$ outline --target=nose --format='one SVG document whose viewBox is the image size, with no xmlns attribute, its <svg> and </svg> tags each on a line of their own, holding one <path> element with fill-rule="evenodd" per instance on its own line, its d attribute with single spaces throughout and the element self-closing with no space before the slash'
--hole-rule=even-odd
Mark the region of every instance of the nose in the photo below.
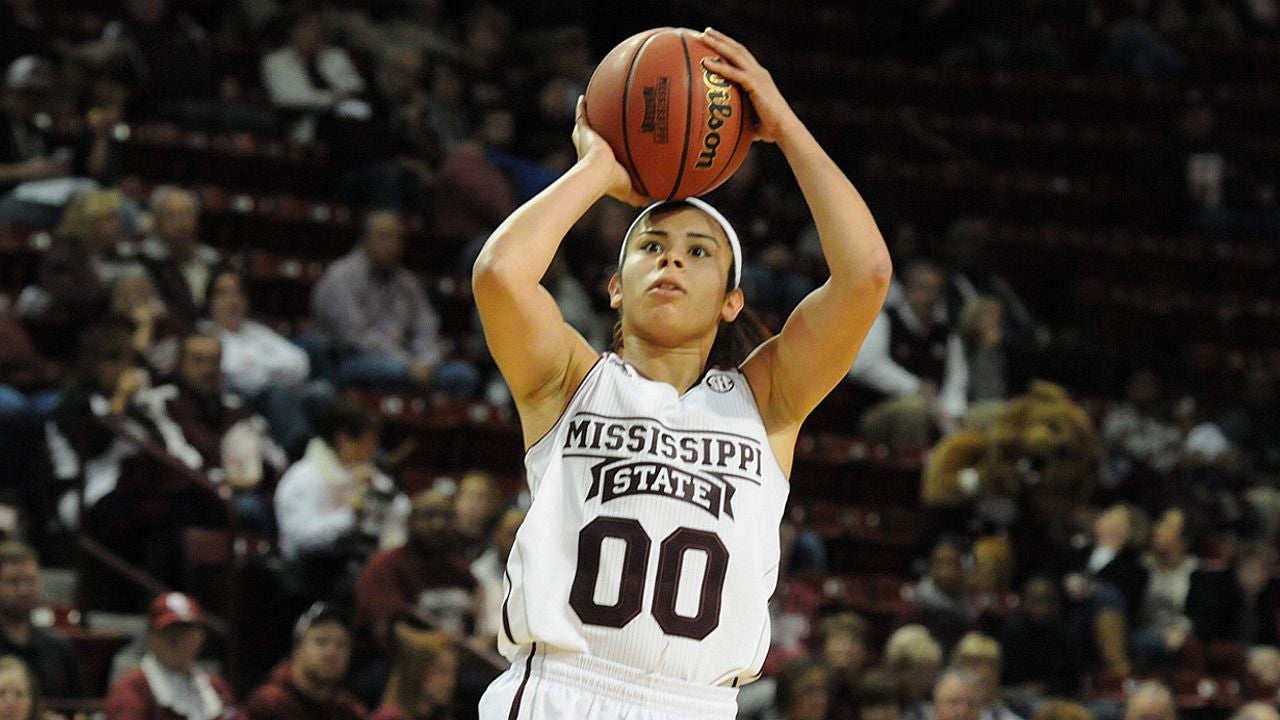
<svg viewBox="0 0 1280 720">
<path fill-rule="evenodd" d="M 678 268 L 684 268 L 684 263 L 683 256 L 677 252 L 674 248 L 665 251 L 660 258 L 659 263 L 659 267 L 666 267 L 669 265 L 673 265 Z"/>
</svg>

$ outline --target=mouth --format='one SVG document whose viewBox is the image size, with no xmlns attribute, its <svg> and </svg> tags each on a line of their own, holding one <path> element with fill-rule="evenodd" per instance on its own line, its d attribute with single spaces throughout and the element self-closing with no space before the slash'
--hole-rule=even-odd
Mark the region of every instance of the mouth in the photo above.
<svg viewBox="0 0 1280 720">
<path fill-rule="evenodd" d="M 649 286 L 648 292 L 663 295 L 674 296 L 686 294 L 686 290 L 680 283 L 668 278 L 661 278 Z"/>
</svg>

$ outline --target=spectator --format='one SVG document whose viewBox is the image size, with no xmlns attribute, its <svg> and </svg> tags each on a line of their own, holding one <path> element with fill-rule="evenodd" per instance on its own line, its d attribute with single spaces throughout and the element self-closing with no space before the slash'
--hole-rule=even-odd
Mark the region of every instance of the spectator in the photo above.
<svg viewBox="0 0 1280 720">
<path fill-rule="evenodd" d="M 398 638 L 395 664 L 387 684 L 382 704 L 370 720 L 453 720 L 459 716 L 455 695 L 458 681 L 459 657 L 448 636 L 442 633 L 416 630 L 400 625 L 395 632 Z"/>
<path fill-rule="evenodd" d="M 47 420 L 60 403 L 61 393 L 55 386 L 62 371 L 58 367 L 41 356 L 23 324 L 12 313 L 0 312 L 0 436 L 7 441 L 0 444 L 0 476 L 7 478 L 11 486 L 26 488 L 27 469 Z"/>
<path fill-rule="evenodd" d="M 435 234 L 455 253 L 468 248 L 459 261 L 458 265 L 468 265 L 474 254 L 469 248 L 485 238 L 515 209 L 517 202 L 516 189 L 512 180 L 497 163 L 495 154 L 510 147 L 514 137 L 514 118 L 510 108 L 503 105 L 489 105 L 475 112 L 470 138 L 447 155 L 440 169 L 438 183 L 439 192 L 435 222 Z"/>
<path fill-rule="evenodd" d="M 1083 668 L 1079 643 L 1063 617 L 1061 597 L 1057 585 L 1050 577 L 1036 576 L 1024 583 L 1020 605 L 1004 622 L 1000 638 L 1003 649 L 1003 676 L 1012 696 L 1022 698 L 1029 705 L 1047 696 L 1074 697 L 1080 690 Z"/>
<path fill-rule="evenodd" d="M 1178 431 L 1168 420 L 1160 375 L 1152 368 L 1141 368 L 1131 375 L 1125 388 L 1125 400 L 1113 406 L 1101 421 L 1101 434 L 1106 454 L 1103 472 L 1103 481 L 1114 488 L 1142 484 L 1160 486 L 1158 480 L 1171 470 L 1179 455 L 1182 439 Z M 1153 471 L 1160 474 L 1157 478 L 1150 477 Z"/>
<path fill-rule="evenodd" d="M 221 677 L 205 672 L 197 663 L 206 637 L 204 613 L 196 601 L 181 593 L 165 593 L 154 599 L 147 612 L 147 650 L 140 665 L 119 678 L 104 702 L 107 720 L 208 720 L 237 718 L 238 714 L 228 685 Z"/>
<path fill-rule="evenodd" d="M 1176 707 L 1172 694 L 1167 687 L 1157 681 L 1147 680 L 1138 685 L 1129 696 L 1125 704 L 1123 720 L 1177 720 Z"/>
<path fill-rule="evenodd" d="M 1261 701 L 1247 703 L 1239 708 L 1235 714 L 1231 716 L 1231 720 L 1280 720 L 1280 711 L 1277 711 L 1274 705 Z"/>
<path fill-rule="evenodd" d="M 427 121 L 431 129 L 440 139 L 441 161 L 467 140 L 470 128 L 468 84 L 463 68 L 447 57 L 436 57 L 428 72 L 428 88 Z"/>
<path fill-rule="evenodd" d="M 774 709 L 778 720 L 824 720 L 827 716 L 829 704 L 829 691 L 825 668 L 814 659 L 803 656 L 787 662 L 778 674 Z"/>
<path fill-rule="evenodd" d="M 1073 629 L 1079 637 L 1091 638 L 1090 655 L 1099 659 L 1110 669 L 1121 675 L 1128 675 L 1130 666 L 1126 642 L 1130 628 L 1134 626 L 1147 582 L 1147 572 L 1142 565 L 1134 537 L 1134 526 L 1137 521 L 1137 511 L 1125 504 L 1117 504 L 1106 509 L 1097 516 L 1093 526 L 1093 544 L 1075 551 L 1070 572 L 1063 578 L 1068 597 L 1073 604 L 1071 611 Z"/>
<path fill-rule="evenodd" d="M 955 539 L 943 539 L 934 546 L 929 555 L 927 574 L 916 586 L 910 598 L 912 616 L 928 629 L 930 635 L 938 641 L 948 654 L 962 636 L 972 628 L 977 619 L 977 609 L 969 593 L 969 581 L 966 566 L 966 550 Z"/>
<path fill-rule="evenodd" d="M 268 420 L 274 440 L 293 457 L 299 457 L 314 432 L 303 406 L 302 387 L 310 372 L 310 363 L 306 352 L 265 325 L 249 318 L 249 302 L 244 290 L 243 276 L 224 269 L 213 276 L 209 293 L 207 331 L 218 338 L 222 346 L 222 371 L 227 389 L 243 398 Z"/>
<path fill-rule="evenodd" d="M 368 715 L 367 709 L 341 686 L 349 668 L 352 640 L 350 624 L 345 615 L 325 603 L 316 603 L 297 622 L 294 633 L 294 647 L 291 657 L 277 666 L 269 680 L 252 694 L 245 704 L 246 720 L 277 720 L 284 717 L 293 720 L 364 720 Z"/>
<path fill-rule="evenodd" d="M 280 550 L 291 566 L 290 577 L 303 597 L 316 597 L 335 590 L 335 583 L 346 578 L 377 549 L 393 547 L 404 543 L 406 519 L 410 509 L 410 500 L 372 463 L 378 448 L 380 428 L 376 419 L 363 408 L 348 402 L 339 402 L 323 408 L 315 419 L 319 436 L 311 440 L 303 457 L 287 469 L 277 485 L 274 496 Z"/>
<path fill-rule="evenodd" d="M 371 557 L 356 581 L 356 614 L 358 631 L 384 652 L 390 650 L 391 632 L 397 621 L 421 622 L 424 618 L 436 627 L 456 636 L 468 634 L 473 627 L 480 601 L 477 582 L 461 549 L 456 528 L 455 500 L 438 490 L 427 490 L 415 496 L 409 519 L 409 539 L 403 546 L 382 551 Z"/>
<path fill-rule="evenodd" d="M 504 596 L 504 583 L 507 561 L 514 543 L 516 534 L 525 516 L 524 510 L 512 507 L 505 511 L 490 536 L 489 546 L 471 565 L 471 572 L 478 582 L 483 604 L 477 620 L 476 635 L 484 639 L 487 643 L 501 631 L 501 615 Z"/>
<path fill-rule="evenodd" d="M 163 184 L 152 191 L 149 207 L 154 217 L 155 234 L 145 239 L 140 248 L 141 256 L 151 275 L 161 297 L 170 311 L 188 329 L 194 327 L 206 302 L 206 294 L 212 279 L 224 264 L 217 250 L 200 242 L 200 207 L 197 198 L 191 191 Z"/>
<path fill-rule="evenodd" d="M 357 384 L 394 389 L 412 386 L 429 387 L 452 396 L 467 397 L 473 394 L 480 379 L 474 367 L 462 361 L 445 361 L 446 346 L 439 334 L 440 319 L 428 302 L 418 279 L 402 265 L 404 227 L 396 212 L 376 211 L 366 217 L 362 241 L 348 255 L 334 262 L 317 282 L 312 292 L 312 314 L 323 339 L 313 343 L 313 360 L 319 355 L 322 364 L 329 351 L 337 356 L 335 379 L 342 384 Z"/>
<path fill-rule="evenodd" d="M 952 666 L 970 671 L 979 681 L 982 706 L 982 720 L 1021 720 L 1020 716 L 1013 712 L 1005 703 L 1001 695 L 1002 652 L 999 643 L 995 639 L 977 632 L 970 632 L 964 636 L 954 649 L 952 656 Z"/>
<path fill-rule="evenodd" d="M 63 698 L 78 698 L 87 695 L 79 658 L 69 640 L 60 631 L 38 627 L 31 622 L 31 613 L 41 605 L 42 584 L 39 561 L 33 549 L 15 541 L 0 542 L 0 655 L 15 656 L 23 662 L 36 681 L 31 690 L 38 688 L 44 697 Z M 0 668 L 0 678 L 4 678 L 4 671 Z"/>
<path fill-rule="evenodd" d="M 925 717 L 927 707 L 943 657 L 942 648 L 925 627 L 917 624 L 903 625 L 892 633 L 886 642 L 883 654 L 883 667 L 895 677 L 902 691 L 904 707 L 903 718 L 910 720 L 920 720 Z"/>
<path fill-rule="evenodd" d="M 829 703 L 831 715 L 839 717 L 853 716 L 856 706 L 855 692 L 871 661 L 871 655 L 867 644 L 868 626 L 862 617 L 852 612 L 842 612 L 827 617 L 820 624 L 813 643 L 818 659 L 827 669 L 830 680 Z"/>
<path fill-rule="evenodd" d="M 964 396 L 944 387 L 944 381 L 960 370 L 952 366 L 964 357 L 948 354 L 949 329 L 943 299 L 944 278 L 940 269 L 926 261 L 914 261 L 906 269 L 905 303 L 885 308 L 872 327 L 850 372 L 855 383 L 869 389 L 879 401 L 865 413 L 861 423 L 862 431 L 870 437 L 895 444 L 908 444 L 921 447 L 928 445 L 938 429 L 949 431 L 964 411 L 964 407 L 940 405 L 939 398 L 948 400 Z"/>
<path fill-rule="evenodd" d="M 110 288 L 110 314 L 132 326 L 132 349 L 156 377 L 167 376 L 175 369 L 180 342 L 186 331 L 184 324 L 171 315 L 167 306 L 157 293 L 155 284 L 146 270 L 139 266 L 131 266 L 122 270 Z"/>
<path fill-rule="evenodd" d="M 40 260 L 36 282 L 24 289 L 17 302 L 18 310 L 26 322 L 36 329 L 46 353 L 59 358 L 68 358 L 70 351 L 59 339 L 75 337 L 107 311 L 111 286 L 128 265 L 128 246 L 122 233 L 124 196 L 117 190 L 90 190 L 79 193 L 66 208 L 55 232 L 56 239 Z"/>
<path fill-rule="evenodd" d="M 871 670 L 863 676 L 853 690 L 853 713 L 847 716 L 855 720 L 899 720 L 903 717 L 902 697 L 899 685 L 890 673 L 883 670 Z"/>
<path fill-rule="evenodd" d="M 13 656 L 2 656 L 0 660 L 0 720 L 47 720 L 48 716 L 43 712 L 37 679 L 28 666 L 20 658 Z"/>
<path fill-rule="evenodd" d="M 169 453 L 193 470 L 204 473 L 214 483 L 224 483 L 235 496 L 239 520 L 248 527 L 263 530 L 270 526 L 268 502 L 262 493 L 269 475 L 284 466 L 283 453 L 268 440 L 266 422 L 232 396 L 224 394 L 221 364 L 222 346 L 216 336 L 192 333 L 181 342 L 176 373 L 172 383 L 155 388 L 140 396 Z M 177 521 L 179 527 L 216 522 L 217 514 L 211 516 L 196 508 L 191 516 L 182 516 L 178 506 L 171 507 L 165 516 Z"/>
<path fill-rule="evenodd" d="M 1009 388 L 1008 365 L 1005 344 L 1005 311 L 999 300 L 984 296 L 971 301 L 960 315 L 956 330 L 948 342 L 948 370 L 952 373 L 943 389 L 951 395 L 942 401 L 945 406 L 955 409 L 970 427 L 987 427 L 1003 409 Z"/>
<path fill-rule="evenodd" d="M 1280 645 L 1280 629 L 1276 626 L 1280 612 L 1280 580 L 1274 576 L 1276 550 L 1265 542 L 1245 543 L 1238 549 L 1231 567 L 1219 570 L 1202 568 L 1192 574 L 1185 605 L 1185 611 L 1195 636 L 1204 642 L 1234 642 L 1246 647 L 1258 645 Z"/>
<path fill-rule="evenodd" d="M 454 531 L 457 533 L 469 559 L 475 559 L 488 547 L 494 524 L 498 520 L 501 510 L 500 503 L 501 499 L 494 476 L 486 471 L 474 470 L 465 474 L 459 482 L 456 499 L 454 504 L 455 520 Z"/>
<path fill-rule="evenodd" d="M 323 17 L 318 9 L 300 5 L 283 19 L 287 32 L 287 44 L 263 57 L 260 68 L 262 83 L 272 103 L 278 107 L 306 113 L 304 120 L 291 133 L 295 141 L 305 143 L 316 140 L 318 115 L 329 113 L 367 121 L 371 115 L 368 103 L 355 98 L 367 87 L 365 81 L 346 52 L 342 48 L 326 44 Z"/>
<path fill-rule="evenodd" d="M 1192 529 L 1193 517 L 1181 507 L 1169 507 L 1161 516 L 1154 529 L 1150 551 L 1143 559 L 1148 578 L 1136 626 L 1131 638 L 1135 660 L 1145 663 L 1149 667 L 1159 668 L 1172 661 L 1183 648 L 1192 631 L 1192 623 L 1184 612 L 1193 574 L 1199 568 L 1199 560 L 1190 550 L 1197 542 L 1197 532 Z"/>
<path fill-rule="evenodd" d="M 45 202 L 44 196 L 20 195 L 10 192 L 23 183 L 67 176 L 70 172 L 72 155 L 68 148 L 49 148 L 45 133 L 36 122 L 38 116 L 48 109 L 49 96 L 57 82 L 53 68 L 49 61 L 29 55 L 18 58 L 7 66 L 4 88 L 0 95 L 0 182 L 0 221 L 39 227 L 51 227 L 56 223 L 61 203 L 66 200 L 65 191 L 56 193 L 55 205 Z"/>
<path fill-rule="evenodd" d="M 112 23 L 104 29 L 103 39 L 118 46 L 128 64 L 138 88 L 130 114 L 145 118 L 188 119 L 199 114 L 201 105 L 215 99 L 220 89 L 220 79 L 214 46 L 204 29 L 175 7 L 170 0 L 125 0 L 125 17 Z"/>
<path fill-rule="evenodd" d="M 951 668 L 941 673 L 933 690 L 933 720 L 980 720 L 984 706 L 982 680 L 970 671 L 958 668 Z"/>
</svg>

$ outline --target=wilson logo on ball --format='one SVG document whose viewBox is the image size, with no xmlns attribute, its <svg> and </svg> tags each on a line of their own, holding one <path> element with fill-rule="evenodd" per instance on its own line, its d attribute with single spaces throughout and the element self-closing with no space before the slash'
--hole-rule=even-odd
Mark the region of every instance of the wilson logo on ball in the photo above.
<svg viewBox="0 0 1280 720">
<path fill-rule="evenodd" d="M 651 200 L 673 200 L 703 195 L 727 180 L 743 162 L 755 137 L 754 118 L 747 95 L 726 78 L 703 67 L 704 60 L 718 55 L 692 30 L 674 28 L 660 28 L 640 33 L 619 44 L 597 65 L 586 90 L 587 123 L 608 142 L 617 160 L 629 173 L 635 192 Z"/>
</svg>

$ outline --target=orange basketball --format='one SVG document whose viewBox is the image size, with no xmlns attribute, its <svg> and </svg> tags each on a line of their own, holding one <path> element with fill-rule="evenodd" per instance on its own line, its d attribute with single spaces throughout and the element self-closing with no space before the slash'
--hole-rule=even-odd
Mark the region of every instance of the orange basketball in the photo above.
<svg viewBox="0 0 1280 720">
<path fill-rule="evenodd" d="M 746 93 L 727 79 L 702 67 L 703 58 L 717 56 L 691 29 L 669 27 L 649 30 L 628 38 L 608 53 L 595 70 L 586 89 L 587 122 L 610 144 L 618 161 L 629 171 L 635 191 L 653 200 L 674 200 L 705 194 L 727 180 L 743 162 L 755 136 L 755 117 Z"/>
</svg>

